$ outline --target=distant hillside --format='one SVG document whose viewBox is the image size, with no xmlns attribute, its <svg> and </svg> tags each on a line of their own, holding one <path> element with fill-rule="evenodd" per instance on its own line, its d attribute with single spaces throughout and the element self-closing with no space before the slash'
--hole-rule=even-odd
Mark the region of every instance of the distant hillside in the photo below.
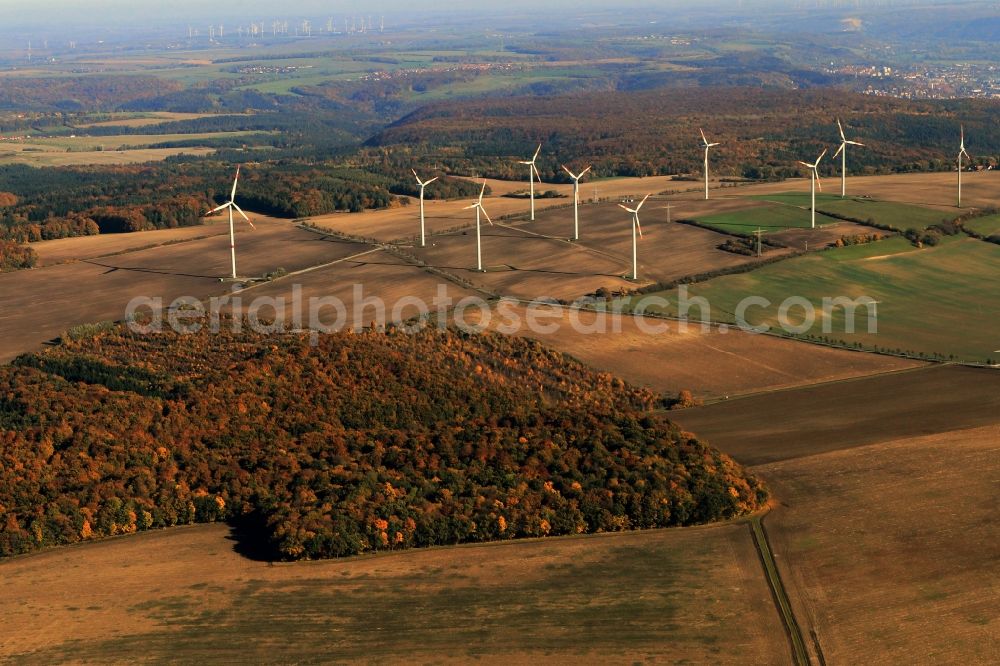
<svg viewBox="0 0 1000 666">
<path fill-rule="evenodd" d="M 225 333 L 136 337 L 116 327 L 0 367 L 0 554 L 7 555 L 104 536 L 194 522 L 227 520 L 257 532 L 276 559 L 320 558 L 415 546 L 693 524 L 734 517 L 757 509 L 767 496 L 764 487 L 729 458 L 651 413 L 657 397 L 522 338 L 430 331 L 412 335 L 392 330 L 327 335 L 313 348 L 305 337 Z"/>
<path fill-rule="evenodd" d="M 798 174 L 797 160 L 814 159 L 824 146 L 832 153 L 840 140 L 835 119 L 842 118 L 850 138 L 868 145 L 850 151 L 849 169 L 857 174 L 952 169 L 958 148 L 960 122 L 965 124 L 969 150 L 976 162 L 996 164 L 1000 149 L 1000 103 L 986 100 L 916 101 L 860 95 L 837 89 L 793 90 L 755 87 L 703 88 L 689 87 L 637 92 L 605 91 L 546 97 L 521 97 L 448 102 L 430 105 L 412 113 L 367 141 L 373 153 L 412 159 L 422 153 L 425 161 L 497 177 L 519 177 L 524 174 L 512 158 L 526 159 L 540 142 L 544 143 L 540 167 L 544 180 L 566 181 L 559 163 L 594 164 L 598 175 L 638 176 L 701 172 L 702 148 L 698 129 L 703 127 L 711 141 L 723 142 L 712 154 L 713 169 L 718 176 L 773 178 Z M 839 163 L 826 159 L 822 171 L 839 173 Z"/>
</svg>

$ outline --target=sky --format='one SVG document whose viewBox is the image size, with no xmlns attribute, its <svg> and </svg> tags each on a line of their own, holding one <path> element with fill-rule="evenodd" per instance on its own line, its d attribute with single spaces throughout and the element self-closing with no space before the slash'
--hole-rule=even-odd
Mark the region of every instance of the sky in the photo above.
<svg viewBox="0 0 1000 666">
<path fill-rule="evenodd" d="M 0 31 L 9 32 L 23 26 L 33 31 L 64 32 L 67 28 L 99 25 L 112 28 L 141 27 L 152 29 L 157 25 L 170 25 L 262 21 L 277 19 L 316 19 L 349 15 L 386 15 L 387 22 L 402 15 L 411 24 L 424 16 L 432 17 L 446 15 L 455 18 L 464 13 L 483 18 L 494 15 L 530 20 L 545 15 L 563 14 L 571 17 L 596 12 L 655 12 L 667 19 L 683 20 L 686 14 L 718 11 L 720 16 L 771 11 L 780 14 L 780 6 L 815 6 L 853 11 L 857 7 L 881 7 L 911 4 L 917 2 L 951 5 L 985 0 L 545 0 L 350 0 L 288 0 L 278 3 L 268 0 L 0 0 Z"/>
</svg>

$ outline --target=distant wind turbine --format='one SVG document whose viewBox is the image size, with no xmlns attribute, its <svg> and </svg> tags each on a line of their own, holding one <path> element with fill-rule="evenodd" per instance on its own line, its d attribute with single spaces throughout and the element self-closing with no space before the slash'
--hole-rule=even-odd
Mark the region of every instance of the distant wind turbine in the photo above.
<svg viewBox="0 0 1000 666">
<path fill-rule="evenodd" d="M 472 209 L 476 209 L 476 239 L 477 261 L 477 270 L 483 273 L 481 246 L 480 221 L 480 213 L 485 217 L 492 227 L 493 224 L 483 205 L 483 197 L 485 192 L 486 182 L 484 179 L 482 186 L 481 192 L 476 203 L 464 208 L 465 210 Z"/>
<path fill-rule="evenodd" d="M 250 219 L 240 208 L 235 202 L 235 195 L 239 177 L 240 168 L 238 165 L 229 201 L 210 211 L 210 215 L 228 208 L 229 216 L 231 258 L 232 266 L 232 278 L 237 279 L 235 248 L 235 238 L 233 209 L 235 209 L 246 221 L 254 230 L 255 228 Z"/>
<path fill-rule="evenodd" d="M 807 167 L 811 170 L 811 226 L 815 230 L 816 222 L 816 190 L 818 185 L 820 191 L 822 191 L 822 186 L 819 180 L 818 165 L 827 152 L 825 148 L 813 164 L 800 161 L 799 163 Z"/>
<path fill-rule="evenodd" d="M 833 156 L 835 158 L 840 154 L 842 162 L 841 168 L 842 176 L 842 198 L 846 197 L 846 161 L 847 145 L 864 146 L 864 144 L 854 141 L 847 140 L 839 118 L 837 122 L 841 140 L 840 146 Z"/>
<path fill-rule="evenodd" d="M 705 200 L 709 200 L 709 152 L 710 148 L 720 145 L 720 143 L 709 143 L 702 129 L 699 129 L 703 141 L 704 153 L 704 168 Z"/>
<path fill-rule="evenodd" d="M 578 215 L 579 197 L 580 179 L 591 169 L 590 165 L 578 174 L 575 174 L 568 169 L 565 165 L 562 165 L 562 169 L 569 175 L 574 182 L 574 232 L 573 239 L 574 241 L 579 240 L 579 220 Z"/>
<path fill-rule="evenodd" d="M 439 177 L 432 178 L 426 181 L 422 181 L 414 169 L 411 170 L 416 180 L 420 187 L 419 203 L 420 211 L 420 247 L 425 247 L 425 225 L 424 198 L 425 190 L 426 186 L 437 180 Z"/>
<path fill-rule="evenodd" d="M 961 193 L 962 179 L 962 161 L 963 155 L 971 161 L 971 158 L 966 150 L 964 142 L 964 126 L 960 126 L 960 150 L 957 157 L 958 189 L 958 195 L 957 202 L 958 208 L 962 207 Z"/>
<path fill-rule="evenodd" d="M 534 178 L 537 177 L 540 185 L 541 183 L 541 179 L 536 166 L 537 157 L 539 156 L 542 145 L 540 143 L 535 153 L 531 160 L 527 161 L 519 161 L 520 164 L 529 165 L 530 203 L 531 208 L 530 217 L 531 221 L 535 220 L 534 186 Z"/>
<path fill-rule="evenodd" d="M 633 269 L 631 279 L 638 280 L 637 247 L 637 231 L 640 238 L 642 236 L 641 227 L 639 221 L 639 211 L 650 195 L 647 194 L 637 206 L 633 209 L 621 204 L 617 205 L 632 214 L 633 227 L 632 228 L 632 249 Z"/>
</svg>

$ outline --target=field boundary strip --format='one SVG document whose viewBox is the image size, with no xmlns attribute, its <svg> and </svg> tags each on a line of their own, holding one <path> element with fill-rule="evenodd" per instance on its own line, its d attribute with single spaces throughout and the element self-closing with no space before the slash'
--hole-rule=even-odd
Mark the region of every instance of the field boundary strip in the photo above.
<svg viewBox="0 0 1000 666">
<path fill-rule="evenodd" d="M 776 564 L 763 524 L 763 517 L 755 516 L 749 522 L 750 531 L 776 607 L 780 615 L 785 632 L 789 640 L 793 661 L 798 666 L 810 666 L 811 663 L 804 639 Z"/>
</svg>

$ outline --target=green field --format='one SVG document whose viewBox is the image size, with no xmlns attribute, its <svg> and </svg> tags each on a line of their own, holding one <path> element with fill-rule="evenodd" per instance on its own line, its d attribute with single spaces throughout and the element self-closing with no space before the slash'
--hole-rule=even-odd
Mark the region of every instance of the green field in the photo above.
<svg viewBox="0 0 1000 666">
<path fill-rule="evenodd" d="M 974 232 L 986 237 L 1000 235 L 1000 215 L 992 215 L 984 217 L 971 219 L 966 222 L 964 226 Z"/>
<path fill-rule="evenodd" d="M 728 233 L 745 235 L 750 234 L 759 228 L 766 232 L 778 231 L 791 228 L 809 228 L 812 222 L 809 209 L 801 209 L 790 205 L 774 204 L 774 205 L 716 214 L 695 218 L 698 223 Z M 816 221 L 817 227 L 836 223 L 840 221 L 817 212 Z"/>
<path fill-rule="evenodd" d="M 902 231 L 912 228 L 923 229 L 947 219 L 953 219 L 954 215 L 936 210 L 907 204 L 856 198 L 843 198 L 834 194 L 817 194 L 817 211 L 850 218 L 864 222 L 870 220 L 881 225 L 886 225 Z M 759 195 L 754 198 L 791 206 L 808 208 L 811 204 L 809 193 L 790 192 L 770 195 Z"/>
<path fill-rule="evenodd" d="M 816 321 L 803 335 L 840 341 L 870 349 L 899 350 L 977 362 L 1000 359 L 994 351 L 1000 348 L 1000 298 L 993 281 L 1000 270 L 1000 247 L 961 236 L 945 238 L 937 247 L 917 249 L 900 236 L 876 243 L 830 250 L 769 265 L 745 274 L 725 276 L 689 287 L 689 297 L 704 297 L 711 306 L 710 319 L 735 324 L 737 307 L 744 298 L 752 296 L 767 298 L 771 305 L 748 307 L 744 316 L 749 325 L 779 327 L 779 305 L 791 296 L 804 297 L 811 305 Z M 858 307 L 855 333 L 846 333 L 843 308 L 833 308 L 829 317 L 830 331 L 823 331 L 823 299 L 843 297 L 854 299 L 867 296 L 878 301 L 878 334 L 868 334 L 866 308 Z M 787 317 L 794 326 L 803 323 L 806 316 L 802 306 L 791 308 Z M 663 311 L 677 315 L 677 290 L 660 293 L 671 302 Z M 698 309 L 692 308 L 690 316 L 698 319 Z"/>
</svg>

